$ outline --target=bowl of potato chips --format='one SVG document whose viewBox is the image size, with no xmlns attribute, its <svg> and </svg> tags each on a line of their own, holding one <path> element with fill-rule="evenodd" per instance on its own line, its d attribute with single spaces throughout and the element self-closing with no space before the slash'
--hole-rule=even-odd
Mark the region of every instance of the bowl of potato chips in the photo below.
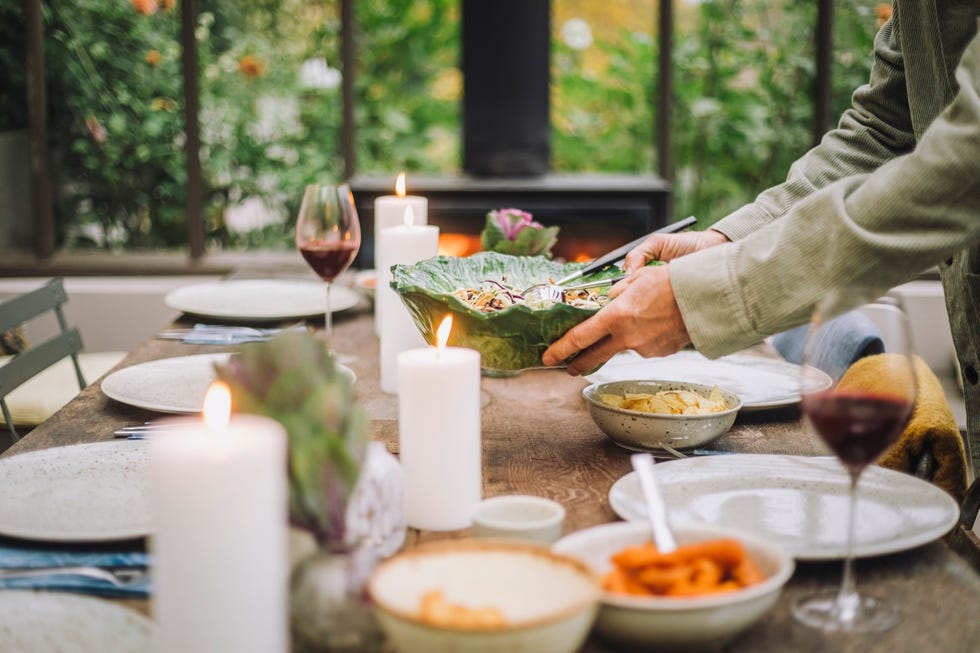
<svg viewBox="0 0 980 653">
<path fill-rule="evenodd" d="M 731 427 L 742 404 L 741 398 L 736 394 L 718 387 L 681 381 L 657 380 L 624 380 L 590 385 L 583 390 L 583 395 L 593 419 L 598 427 L 618 445 L 632 451 L 662 451 L 667 447 L 681 450 L 704 446 L 724 434 Z"/>
</svg>

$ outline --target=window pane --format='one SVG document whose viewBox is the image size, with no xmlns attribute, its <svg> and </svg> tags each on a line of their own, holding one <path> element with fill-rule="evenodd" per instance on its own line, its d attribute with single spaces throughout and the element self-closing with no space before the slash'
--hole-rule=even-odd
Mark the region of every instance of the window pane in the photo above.
<svg viewBox="0 0 980 653">
<path fill-rule="evenodd" d="M 355 3 L 357 27 L 356 129 L 357 171 L 363 173 L 396 176 L 400 170 L 437 173 L 457 172 L 460 167 L 461 110 L 462 82 L 460 67 L 460 0 L 360 0 Z"/>
<path fill-rule="evenodd" d="M 52 160 L 59 191 L 56 203 L 59 239 L 69 247 L 154 247 L 186 243 L 182 98 L 182 79 L 180 75 L 179 12 L 172 1 L 136 0 L 125 2 L 110 0 L 79 0 L 46 3 L 46 55 Z"/>
<path fill-rule="evenodd" d="M 676 4 L 674 137 L 676 166 L 675 215 L 696 214 L 706 226 L 752 199 L 760 191 L 784 179 L 791 162 L 809 148 L 812 138 L 813 109 L 815 4 L 809 0 L 751 0 L 723 2 L 686 0 Z"/>
<path fill-rule="evenodd" d="M 561 172 L 614 172 L 635 173 L 651 171 L 653 163 L 653 122 L 656 61 L 656 3 L 651 0 L 625 0 L 607 3 L 599 3 L 587 0 L 552 0 L 552 84 L 551 95 L 552 135 L 552 169 Z"/>
<path fill-rule="evenodd" d="M 305 184 L 318 180 L 337 180 L 343 173 L 341 146 L 342 107 L 339 3 L 334 0 L 262 0 L 245 3 L 228 0 L 203 0 L 197 28 L 201 90 L 200 116 L 202 148 L 201 157 L 206 189 L 205 206 L 209 247 L 292 249 L 292 227 Z"/>
</svg>

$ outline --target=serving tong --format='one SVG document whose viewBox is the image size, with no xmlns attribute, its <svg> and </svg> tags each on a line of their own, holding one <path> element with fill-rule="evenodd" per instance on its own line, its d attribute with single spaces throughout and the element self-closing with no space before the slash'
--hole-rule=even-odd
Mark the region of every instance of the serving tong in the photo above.
<svg viewBox="0 0 980 653">
<path fill-rule="evenodd" d="M 625 274 L 620 276 L 583 283 L 570 286 L 564 286 L 556 284 L 538 284 L 527 289 L 523 294 L 524 303 L 530 306 L 548 306 L 555 303 L 564 302 L 566 293 L 581 290 L 611 285 L 625 278 Z"/>
<path fill-rule="evenodd" d="M 546 302 L 552 297 L 558 297 L 554 301 L 559 301 L 565 291 L 610 284 L 622 279 L 622 277 L 594 282 L 595 286 L 578 286 L 562 288 L 562 286 L 586 275 L 603 269 L 622 260 L 633 249 L 644 242 L 652 234 L 647 234 L 616 249 L 598 258 L 581 268 L 553 282 L 532 285 L 524 290 L 521 294 L 526 299 L 530 294 L 536 300 L 540 297 L 544 297 Z M 691 226 L 698 221 L 693 215 L 651 232 L 664 234 L 673 233 Z"/>
</svg>

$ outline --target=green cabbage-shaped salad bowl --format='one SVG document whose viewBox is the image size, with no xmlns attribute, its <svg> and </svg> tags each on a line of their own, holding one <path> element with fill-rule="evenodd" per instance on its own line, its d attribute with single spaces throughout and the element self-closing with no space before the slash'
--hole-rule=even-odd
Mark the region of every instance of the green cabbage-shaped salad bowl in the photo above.
<svg viewBox="0 0 980 653">
<path fill-rule="evenodd" d="M 480 352 L 483 371 L 487 376 L 511 376 L 527 369 L 542 367 L 541 357 L 546 348 L 569 329 L 596 312 L 598 308 L 581 308 L 565 303 L 556 303 L 544 308 L 532 308 L 519 302 L 491 312 L 479 311 L 451 293 L 460 289 L 488 287 L 496 284 L 513 289 L 524 289 L 536 284 L 559 279 L 581 268 L 585 264 L 577 263 L 562 264 L 539 256 L 514 256 L 490 252 L 482 252 L 466 257 L 437 256 L 411 265 L 398 264 L 392 267 L 391 287 L 399 294 L 424 338 L 429 344 L 435 344 L 437 328 L 447 314 L 453 314 L 453 325 L 447 345 L 474 349 Z M 597 280 L 622 274 L 618 267 L 612 267 L 589 275 L 580 281 Z"/>
</svg>

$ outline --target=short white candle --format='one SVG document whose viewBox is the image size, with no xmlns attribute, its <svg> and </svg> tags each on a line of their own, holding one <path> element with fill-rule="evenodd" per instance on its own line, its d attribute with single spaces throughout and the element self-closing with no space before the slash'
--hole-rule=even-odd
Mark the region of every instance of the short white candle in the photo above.
<svg viewBox="0 0 980 653">
<path fill-rule="evenodd" d="M 463 529 L 471 525 L 473 511 L 482 497 L 480 398 L 480 354 L 472 349 L 445 346 L 452 318 L 447 318 L 439 329 L 439 346 L 405 351 L 398 356 L 399 395 L 399 455 L 404 475 L 405 514 L 408 525 L 420 529 L 438 531 Z"/>
<path fill-rule="evenodd" d="M 375 318 L 379 320 L 381 390 L 388 393 L 398 393 L 397 355 L 409 349 L 422 347 L 426 344 L 419 330 L 400 297 L 389 285 L 392 278 L 390 267 L 396 264 L 412 264 L 437 255 L 439 230 L 436 226 L 414 224 L 412 207 L 406 207 L 403 224 L 383 229 L 381 233 L 383 265 L 379 270 L 375 298 L 376 306 L 383 308 Z"/>
<path fill-rule="evenodd" d="M 378 276 L 377 289 L 382 287 L 381 270 L 384 269 L 383 262 L 381 235 L 383 229 L 402 224 L 404 215 L 407 208 L 411 207 L 414 215 L 414 224 L 419 225 L 427 224 L 427 211 L 428 207 L 427 198 L 420 196 L 406 195 L 406 186 L 405 173 L 401 172 L 397 177 L 395 187 L 395 195 L 387 195 L 376 198 L 374 204 L 374 263 Z M 375 318 L 376 334 L 380 335 L 380 325 L 384 308 L 376 300 L 375 305 Z"/>
<path fill-rule="evenodd" d="M 208 394 L 205 410 L 210 422 L 183 420 L 184 428 L 156 436 L 149 442 L 151 502 L 155 530 L 150 541 L 153 558 L 153 612 L 158 625 L 155 644 L 157 653 L 211 653 L 224 650 L 239 653 L 285 653 L 288 649 L 288 563 L 286 458 L 287 438 L 278 422 L 264 417 L 240 415 L 228 420 L 230 393 L 225 408 L 215 408 L 215 387 L 227 387 L 217 383 Z M 215 419 L 214 410 L 224 413 Z"/>
</svg>

